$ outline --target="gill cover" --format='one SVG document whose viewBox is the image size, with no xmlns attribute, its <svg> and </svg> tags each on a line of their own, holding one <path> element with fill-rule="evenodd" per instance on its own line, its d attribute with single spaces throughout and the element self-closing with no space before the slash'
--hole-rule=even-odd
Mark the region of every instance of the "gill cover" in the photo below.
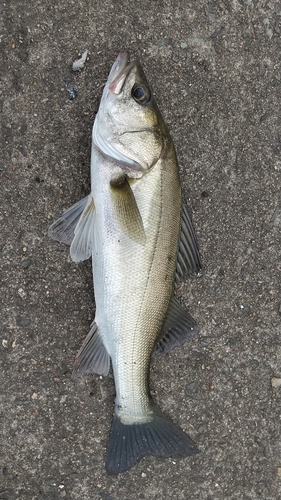
<svg viewBox="0 0 281 500">
<path fill-rule="evenodd" d="M 165 138 L 168 134 L 162 118 L 152 94 L 140 63 L 138 60 L 130 62 L 129 54 L 126 50 L 120 54 L 113 66 L 104 89 L 98 113 L 93 126 L 93 142 L 103 154 L 109 157 L 120 165 L 125 167 L 130 178 L 139 178 L 159 160 L 165 146 Z"/>
</svg>

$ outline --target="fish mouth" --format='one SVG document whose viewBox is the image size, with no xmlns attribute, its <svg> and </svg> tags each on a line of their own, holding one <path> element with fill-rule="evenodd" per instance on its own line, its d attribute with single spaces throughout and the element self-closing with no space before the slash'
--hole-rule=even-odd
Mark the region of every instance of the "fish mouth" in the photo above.
<svg viewBox="0 0 281 500">
<path fill-rule="evenodd" d="M 121 94 L 126 79 L 128 75 L 132 69 L 137 63 L 136 59 L 130 62 L 130 54 L 128 50 L 123 50 L 125 51 L 120 52 L 112 68 L 111 73 L 108 80 L 111 80 L 111 75 L 113 79 L 108 87 L 110 91 L 117 95 Z"/>
</svg>

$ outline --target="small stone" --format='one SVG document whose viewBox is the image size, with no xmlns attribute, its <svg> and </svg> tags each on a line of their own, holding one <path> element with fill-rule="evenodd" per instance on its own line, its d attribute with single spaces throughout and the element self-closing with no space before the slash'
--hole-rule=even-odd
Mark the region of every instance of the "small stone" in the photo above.
<svg viewBox="0 0 281 500">
<path fill-rule="evenodd" d="M 22 289 L 24 288 L 19 288 L 18 290 L 18 294 L 21 298 L 25 298 L 26 296 L 26 292 Z"/>
<path fill-rule="evenodd" d="M 145 478 L 147 476 L 146 473 L 142 472 L 141 475 L 141 477 Z"/>
<path fill-rule="evenodd" d="M 269 39 L 271 39 L 273 35 L 273 31 L 270 27 L 270 22 L 268 18 L 266 18 L 263 20 L 263 24 L 265 28 L 266 35 L 267 35 Z"/>
<path fill-rule="evenodd" d="M 26 269 L 30 266 L 31 262 L 31 260 L 29 259 L 24 259 L 21 263 L 21 267 L 24 269 Z"/>
<path fill-rule="evenodd" d="M 33 400 L 37 400 L 38 398 L 38 394 L 34 392 L 31 397 Z"/>
<path fill-rule="evenodd" d="M 70 82 L 69 82 L 67 83 L 66 84 L 66 88 L 68 92 L 69 96 L 69 99 L 73 100 L 74 99 L 77 97 L 78 93 L 78 92 L 75 86 Z"/>
<path fill-rule="evenodd" d="M 8 348 L 8 341 L 5 339 L 2 340 L 2 345 L 4 348 Z"/>
<path fill-rule="evenodd" d="M 181 42 L 180 47 L 181 45 L 182 50 L 183 49 L 187 48 L 188 44 L 185 42 Z"/>
<path fill-rule="evenodd" d="M 227 347 L 232 347 L 237 343 L 237 339 L 235 338 L 229 338 L 229 339 L 226 344 Z"/>
<path fill-rule="evenodd" d="M 83 53 L 80 59 L 77 60 L 73 63 L 72 68 L 73 71 L 81 71 L 83 69 L 87 58 L 88 50 L 86 49 Z"/>
<path fill-rule="evenodd" d="M 193 396 L 196 389 L 196 382 L 194 381 L 186 385 L 185 390 L 186 397 L 187 396 Z"/>
<path fill-rule="evenodd" d="M 249 362 L 250 367 L 254 369 L 258 368 L 260 363 L 259 362 L 258 360 L 254 359 Z"/>
<path fill-rule="evenodd" d="M 281 378 L 276 377 L 272 377 L 271 380 L 271 384 L 273 388 L 276 388 L 281 386 Z"/>
<path fill-rule="evenodd" d="M 198 476 L 194 476 L 190 478 L 195 482 L 195 483 L 200 484 L 204 483 L 206 480 L 206 478 L 204 477 Z"/>
<path fill-rule="evenodd" d="M 209 193 L 208 192 L 204 190 L 203 192 L 202 190 L 201 197 L 204 198 L 208 198 L 209 197 Z"/>
<path fill-rule="evenodd" d="M 203 423 L 204 424 L 199 425 L 198 429 L 197 429 L 199 433 L 202 433 L 206 431 L 208 427 L 207 426 L 207 425 Z"/>
<path fill-rule="evenodd" d="M 101 498 L 105 500 L 114 500 L 113 497 L 105 493 L 101 492 L 100 495 Z"/>
<path fill-rule="evenodd" d="M 281 477 L 281 467 L 278 467 L 277 470 L 277 476 L 280 477 Z"/>
<path fill-rule="evenodd" d="M 25 327 L 29 325 L 30 323 L 30 319 L 26 317 L 21 316 L 17 315 L 19 316 L 16 316 L 16 321 L 17 325 L 21 327 Z"/>
<path fill-rule="evenodd" d="M 207 348 L 209 345 L 209 344 L 206 339 L 202 338 L 200 339 L 200 343 L 203 347 Z"/>
<path fill-rule="evenodd" d="M 179 61 L 179 57 L 177 53 L 173 53 L 172 56 L 172 61 L 176 63 L 180 62 Z"/>
<path fill-rule="evenodd" d="M 157 40 L 157 47 L 160 48 L 164 47 L 165 45 L 165 41 L 164 39 L 161 39 Z"/>
</svg>

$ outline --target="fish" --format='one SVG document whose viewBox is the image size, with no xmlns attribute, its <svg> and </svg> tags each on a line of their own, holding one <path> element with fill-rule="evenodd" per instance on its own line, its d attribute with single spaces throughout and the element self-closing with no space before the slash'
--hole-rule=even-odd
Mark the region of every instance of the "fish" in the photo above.
<svg viewBox="0 0 281 500">
<path fill-rule="evenodd" d="M 152 399 L 149 389 L 149 375 L 151 358 L 188 342 L 198 334 L 199 326 L 175 297 L 175 284 L 188 274 L 198 274 L 202 267 L 198 244 L 191 217 L 182 196 L 177 159 L 173 142 L 147 80 L 139 58 L 132 59 L 126 49 L 119 54 L 112 67 L 105 85 L 92 131 L 91 170 L 91 193 L 68 209 L 51 225 L 48 235 L 55 240 L 70 245 L 70 255 L 75 263 L 92 257 L 93 279 L 96 308 L 94 321 L 75 359 L 73 377 L 91 373 L 107 376 L 112 363 L 116 394 L 113 421 L 107 447 L 105 468 L 109 475 L 116 475 L 126 471 L 147 455 L 159 457 L 181 458 L 200 453 L 196 443 L 179 427 L 163 414 Z"/>
</svg>

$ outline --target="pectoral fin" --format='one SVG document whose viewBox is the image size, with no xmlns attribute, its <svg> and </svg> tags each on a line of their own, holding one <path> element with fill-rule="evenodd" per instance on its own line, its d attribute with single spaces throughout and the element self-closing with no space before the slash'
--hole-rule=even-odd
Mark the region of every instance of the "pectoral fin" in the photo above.
<svg viewBox="0 0 281 500">
<path fill-rule="evenodd" d="M 71 244 L 70 250 L 70 254 L 73 260 L 73 261 L 77 262 L 85 260 L 91 257 L 94 246 L 95 216 L 95 206 L 94 201 L 91 195 L 88 198 L 87 203 L 74 230 L 74 237 Z"/>
<path fill-rule="evenodd" d="M 71 245 L 72 241 L 74 237 L 74 232 L 78 222 L 88 202 L 89 196 L 87 196 L 67 209 L 61 216 L 61 217 L 52 224 L 48 231 L 48 236 L 53 239 L 57 241 Z"/>
<path fill-rule="evenodd" d="M 181 230 L 177 263 L 176 266 L 176 274 L 175 278 L 176 282 L 179 282 L 181 278 L 187 274 L 192 273 L 199 273 L 202 267 L 201 261 L 199 253 L 199 248 L 192 222 L 191 217 L 185 204 L 183 202 L 182 211 Z"/>
<path fill-rule="evenodd" d="M 189 341 L 197 335 L 199 331 L 199 328 L 194 319 L 182 307 L 174 296 L 171 300 L 170 304 L 162 330 L 154 349 L 153 356 L 163 353 L 166 353 L 175 348 Z"/>
<path fill-rule="evenodd" d="M 122 230 L 132 239 L 143 245 L 145 242 L 145 233 L 141 216 L 131 187 L 125 174 L 120 174 L 111 178 L 110 182 L 111 196 L 113 207 L 113 212 L 116 219 Z"/>
<path fill-rule="evenodd" d="M 48 236 L 57 241 L 65 243 L 70 245 L 70 255 L 75 262 L 86 260 L 91 256 L 94 245 L 94 233 L 95 225 L 94 221 L 95 215 L 95 206 L 93 197 L 89 195 L 75 204 L 64 212 L 60 218 L 51 225 L 48 232 Z"/>
</svg>

